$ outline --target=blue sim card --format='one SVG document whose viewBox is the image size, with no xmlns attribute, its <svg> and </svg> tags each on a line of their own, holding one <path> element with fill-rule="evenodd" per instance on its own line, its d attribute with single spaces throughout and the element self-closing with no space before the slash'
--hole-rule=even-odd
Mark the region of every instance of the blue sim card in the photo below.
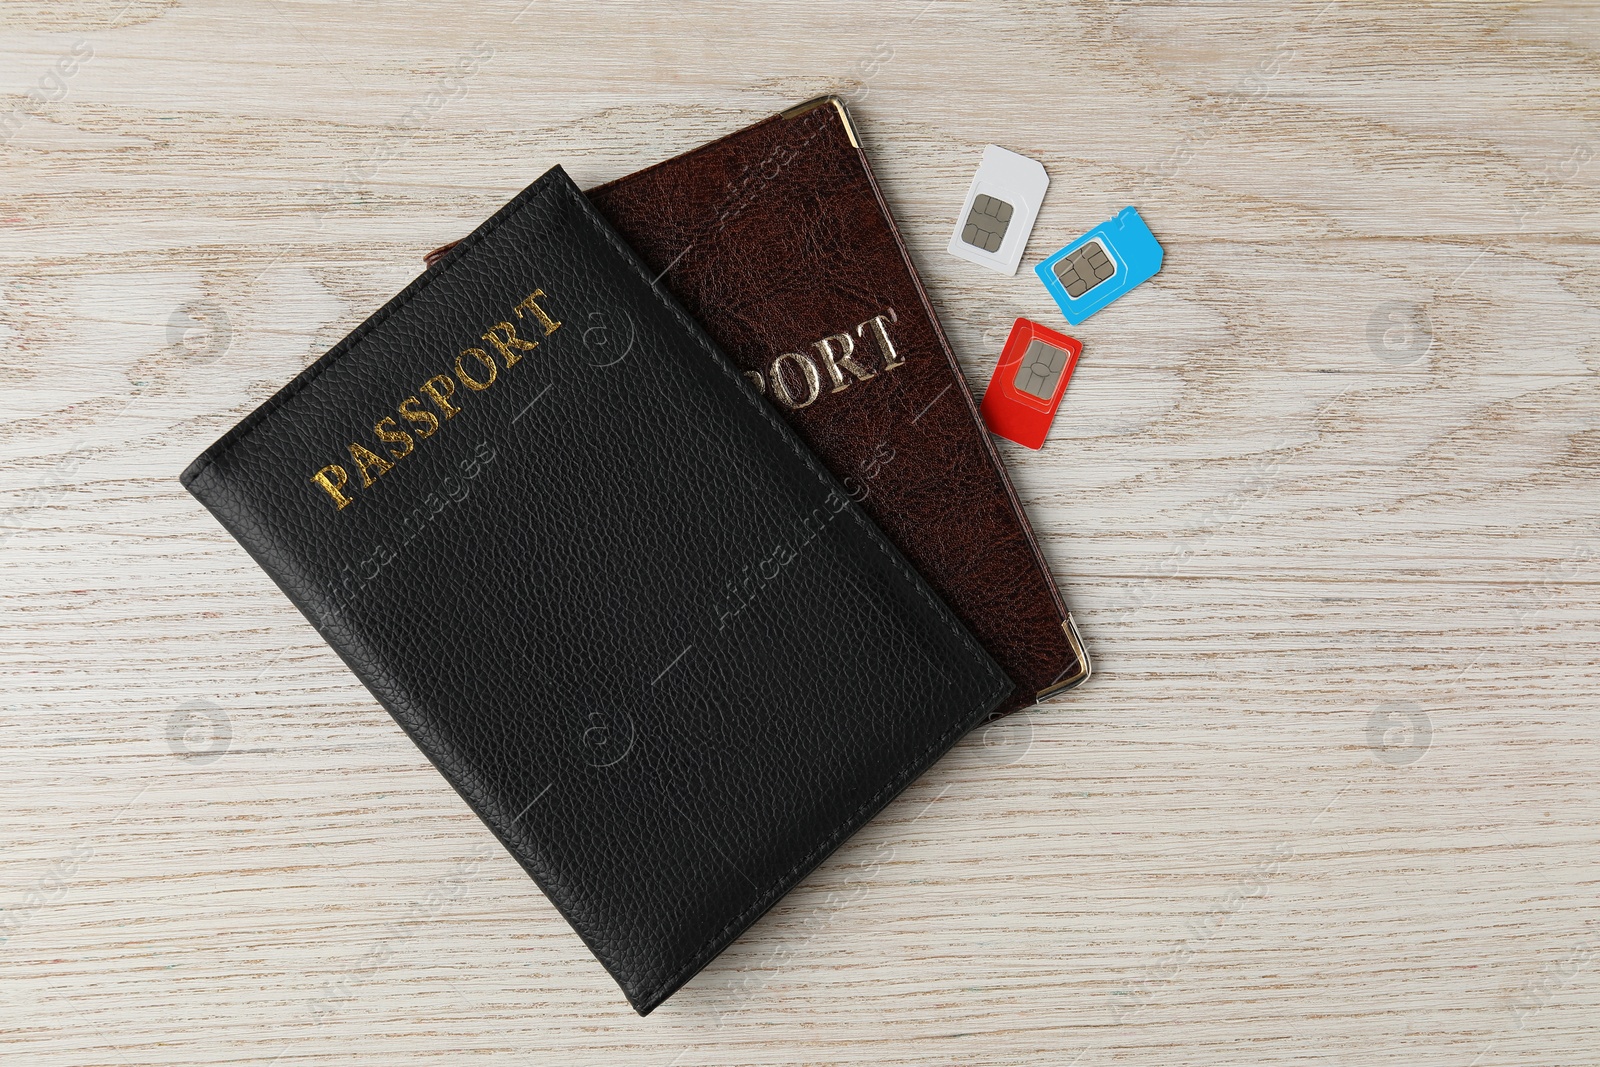
<svg viewBox="0 0 1600 1067">
<path fill-rule="evenodd" d="M 1069 322 L 1075 325 L 1157 273 L 1163 261 L 1163 250 L 1136 209 L 1130 206 L 1123 209 L 1112 219 L 1094 228 L 1035 267 L 1036 273 Z"/>
</svg>

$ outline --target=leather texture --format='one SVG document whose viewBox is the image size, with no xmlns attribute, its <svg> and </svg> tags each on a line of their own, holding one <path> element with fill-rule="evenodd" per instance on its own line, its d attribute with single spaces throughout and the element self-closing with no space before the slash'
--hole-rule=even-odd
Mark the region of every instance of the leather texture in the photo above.
<svg viewBox="0 0 1600 1067">
<path fill-rule="evenodd" d="M 822 465 L 665 292 L 558 167 L 544 176 L 194 462 L 181 479 L 277 582 L 547 894 L 643 1015 L 654 1009 L 1009 693 L 1009 680 Z M 310 476 L 360 441 L 378 450 L 371 426 L 472 347 L 499 364 L 481 392 L 455 385 L 456 410 L 365 486 L 353 474 L 342 509 Z M 479 336 L 510 319 L 530 346 L 511 364 Z M 510 310 L 537 288 L 554 330 Z M 482 380 L 489 370 L 472 356 L 465 365 Z"/>
<path fill-rule="evenodd" d="M 839 99 L 826 96 L 589 192 L 588 196 L 740 368 L 764 386 L 763 393 L 853 494 L 1016 683 L 1012 696 L 993 712 L 997 718 L 1088 680 L 1091 663 L 1008 476 Z M 803 357 L 817 374 L 821 390 L 814 402 L 791 408 L 772 394 L 772 361 L 787 353 L 786 374 L 804 374 Z M 871 378 L 827 374 L 815 343 L 842 333 L 851 337 L 857 363 Z M 889 370 L 860 324 L 888 309 L 896 319 L 886 327 L 901 363 Z M 447 244 L 424 257 L 431 265 L 454 246 Z"/>
<path fill-rule="evenodd" d="M 827 98 L 761 122 L 683 155 L 589 191 L 588 196 L 741 369 L 769 378 L 774 358 L 788 352 L 822 365 L 816 341 L 843 333 L 852 336 L 857 363 L 874 376 L 863 380 L 846 369 L 841 390 L 822 366 L 822 391 L 813 403 L 790 409 L 767 388 L 768 399 L 839 478 L 1017 684 L 996 716 L 1029 706 L 1039 693 L 1087 679 L 1089 665 L 1023 508 L 988 433 L 841 103 Z M 891 308 L 897 321 L 885 324 L 901 364 L 889 369 L 870 326 L 863 337 L 857 326 Z M 798 384 L 802 368 L 790 359 L 781 370 Z"/>
</svg>

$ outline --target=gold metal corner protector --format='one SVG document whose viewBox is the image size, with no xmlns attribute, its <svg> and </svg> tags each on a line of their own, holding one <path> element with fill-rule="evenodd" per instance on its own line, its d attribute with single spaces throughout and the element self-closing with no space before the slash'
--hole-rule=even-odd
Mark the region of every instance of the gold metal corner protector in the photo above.
<svg viewBox="0 0 1600 1067">
<path fill-rule="evenodd" d="M 835 94 L 828 94 L 796 105 L 779 113 L 780 118 L 787 120 L 799 117 L 825 105 L 832 104 L 837 111 L 844 129 L 852 146 L 858 149 L 861 147 L 853 123 L 843 100 Z"/>
<path fill-rule="evenodd" d="M 1089 680 L 1092 674 L 1092 661 L 1077 629 L 1073 616 L 1069 611 L 1061 627 L 1078 662 L 1080 669 L 1071 675 L 1062 679 L 1039 691 L 1036 696 L 1036 701 L 1043 701 L 1050 697 L 1078 686 Z"/>
</svg>

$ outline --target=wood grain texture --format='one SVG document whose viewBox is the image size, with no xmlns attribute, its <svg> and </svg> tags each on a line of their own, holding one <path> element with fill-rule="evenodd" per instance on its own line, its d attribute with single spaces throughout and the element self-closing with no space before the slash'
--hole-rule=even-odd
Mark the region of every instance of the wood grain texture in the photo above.
<svg viewBox="0 0 1600 1067">
<path fill-rule="evenodd" d="M 452 5 L 38 0 L 0 8 L 0 397 L 0 705 L 0 1059 L 38 1065 L 607 1064 L 1472 1065 L 1600 1063 L 1600 667 L 1600 244 L 1600 12 L 1592 5 L 853 3 Z M 1030 265 L 1125 204 L 1137 203 L 1167 248 L 1158 278 L 1073 331 L 1086 350 L 1047 448 L 1005 454 L 1099 665 L 1089 687 L 969 738 L 654 1016 L 640 1021 L 551 907 L 251 561 L 176 483 L 186 462 L 418 272 L 421 253 L 462 233 L 558 161 L 587 187 L 829 90 L 848 92 L 882 184 L 977 391 L 1017 313 L 1060 324 Z M 1054 180 L 1021 274 L 1005 279 L 948 257 L 942 246 L 986 142 L 1041 158 Z"/>
</svg>

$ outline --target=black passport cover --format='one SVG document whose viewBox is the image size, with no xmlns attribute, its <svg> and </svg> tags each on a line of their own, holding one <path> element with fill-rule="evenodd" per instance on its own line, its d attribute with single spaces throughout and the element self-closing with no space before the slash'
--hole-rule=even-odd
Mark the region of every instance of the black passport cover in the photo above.
<svg viewBox="0 0 1600 1067">
<path fill-rule="evenodd" d="M 181 479 L 280 586 L 547 894 L 643 1015 L 661 1003 L 1006 696 L 1012 684 L 826 470 L 662 289 L 558 167 L 546 174 L 195 461 Z"/>
</svg>

